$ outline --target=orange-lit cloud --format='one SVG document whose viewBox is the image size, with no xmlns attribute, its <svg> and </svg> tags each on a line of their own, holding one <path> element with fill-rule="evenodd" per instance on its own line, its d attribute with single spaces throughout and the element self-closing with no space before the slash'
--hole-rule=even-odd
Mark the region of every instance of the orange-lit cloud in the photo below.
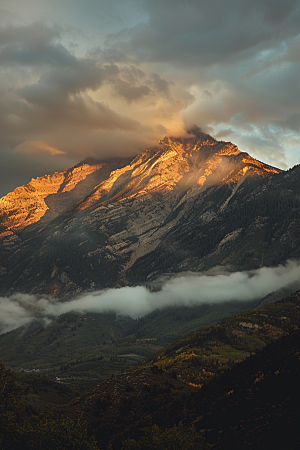
<svg viewBox="0 0 300 450">
<path fill-rule="evenodd" d="M 40 141 L 28 141 L 18 145 L 14 148 L 14 153 L 21 153 L 27 155 L 32 155 L 41 153 L 45 152 L 48 153 L 53 156 L 56 155 L 65 155 L 68 153 L 55 148 L 50 146 L 44 142 Z"/>
</svg>

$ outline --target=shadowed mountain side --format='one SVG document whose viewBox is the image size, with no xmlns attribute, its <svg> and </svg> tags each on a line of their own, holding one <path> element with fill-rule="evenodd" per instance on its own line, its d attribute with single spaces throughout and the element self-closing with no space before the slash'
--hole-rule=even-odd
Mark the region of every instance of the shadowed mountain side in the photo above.
<svg viewBox="0 0 300 450">
<path fill-rule="evenodd" d="M 259 305 L 260 307 L 268 305 L 272 303 L 274 303 L 283 299 L 295 292 L 300 292 L 300 279 L 297 280 L 297 281 L 289 283 L 281 288 L 273 292 L 272 292 L 262 299 L 262 300 Z"/>
</svg>

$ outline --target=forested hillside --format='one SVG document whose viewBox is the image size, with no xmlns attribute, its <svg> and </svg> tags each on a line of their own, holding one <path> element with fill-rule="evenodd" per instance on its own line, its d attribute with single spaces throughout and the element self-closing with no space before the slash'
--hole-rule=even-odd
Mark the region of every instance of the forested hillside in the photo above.
<svg viewBox="0 0 300 450">
<path fill-rule="evenodd" d="M 204 434 L 207 442 L 213 444 L 215 448 L 226 449 L 229 437 L 233 448 L 240 449 L 257 442 L 257 448 L 273 448 L 267 445 L 276 445 L 277 430 L 290 430 L 290 437 L 282 448 L 293 449 L 290 443 L 299 438 L 298 427 L 293 417 L 299 396 L 298 380 L 300 367 L 299 357 L 300 353 L 299 343 L 300 303 L 299 295 L 293 295 L 284 301 L 225 319 L 220 325 L 206 327 L 163 349 L 145 366 L 103 382 L 94 389 L 61 410 L 74 420 L 77 416 L 86 420 L 100 445 L 112 444 L 114 449 L 120 449 L 123 441 L 132 438 L 138 440 L 143 434 L 140 430 L 144 427 L 149 427 L 149 419 L 163 429 L 172 427 L 182 421 L 185 426 L 195 425 L 196 429 Z"/>
<path fill-rule="evenodd" d="M 120 375 L 112 376 L 93 389 L 72 400 L 79 393 L 43 375 L 31 374 L 14 374 L 1 365 L 1 400 L 0 435 L 3 449 L 70 449 L 86 450 L 98 448 L 104 450 L 171 449 L 174 439 L 180 443 L 180 449 L 226 449 L 229 441 L 232 449 L 254 448 L 261 450 L 269 448 L 294 450 L 300 442 L 297 414 L 300 397 L 299 385 L 300 367 L 300 297 L 299 292 L 280 302 L 225 318 L 220 324 L 204 327 L 159 351 L 144 365 Z M 96 443 L 92 440 L 91 435 L 95 435 Z M 57 404 L 53 411 L 48 408 Z"/>
</svg>

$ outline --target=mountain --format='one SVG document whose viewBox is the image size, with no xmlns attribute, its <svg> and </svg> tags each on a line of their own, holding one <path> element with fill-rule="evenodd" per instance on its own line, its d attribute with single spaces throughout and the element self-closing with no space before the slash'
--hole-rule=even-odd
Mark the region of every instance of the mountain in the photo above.
<svg viewBox="0 0 300 450">
<path fill-rule="evenodd" d="M 182 138 L 165 137 L 157 146 L 147 149 L 131 161 L 121 160 L 102 163 L 83 163 L 61 173 L 33 180 L 27 185 L 17 189 L 0 200 L 1 233 L 0 246 L 0 295 L 8 295 L 16 291 L 57 296 L 73 295 L 83 291 L 143 283 L 150 283 L 163 273 L 178 273 L 186 271 L 203 271 L 219 265 L 231 266 L 232 270 L 250 269 L 282 263 L 287 259 L 300 256 L 299 220 L 300 216 L 300 166 L 285 172 L 258 161 L 229 142 L 219 142 L 204 133 L 196 137 Z"/>
</svg>

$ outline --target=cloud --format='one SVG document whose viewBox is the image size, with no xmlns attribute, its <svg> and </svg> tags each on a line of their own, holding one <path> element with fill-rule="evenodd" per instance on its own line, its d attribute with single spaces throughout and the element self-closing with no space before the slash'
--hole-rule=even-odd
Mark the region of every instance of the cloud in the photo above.
<svg viewBox="0 0 300 450">
<path fill-rule="evenodd" d="M 0 298 L 0 332 L 3 333 L 10 331 L 16 328 L 27 324 L 34 320 L 37 315 L 39 310 L 43 310 L 43 308 L 47 306 L 47 301 L 43 300 L 38 300 L 36 297 L 24 294 L 15 294 L 8 298 Z"/>
<path fill-rule="evenodd" d="M 201 135 L 203 132 L 202 128 L 198 126 L 195 124 L 194 124 L 187 128 L 187 134 L 197 137 L 201 137 Z"/>
<path fill-rule="evenodd" d="M 130 97 L 130 89 L 138 87 L 138 70 L 132 67 L 126 70 L 110 64 L 102 64 L 90 58 L 76 56 L 59 42 L 60 32 L 57 27 L 50 27 L 40 22 L 25 26 L 17 25 L 0 29 L 0 159 L 4 174 L 2 179 L 0 196 L 5 195 L 13 187 L 27 182 L 33 177 L 69 167 L 88 156 L 103 158 L 115 156 L 123 156 L 124 152 L 135 154 L 152 141 L 151 123 L 143 125 L 137 119 L 130 117 L 125 109 L 123 114 L 115 110 L 104 96 L 93 97 L 93 93 L 101 88 L 107 93 L 109 89 L 117 92 L 115 88 L 122 80 L 126 80 L 129 87 L 126 93 L 120 91 L 118 98 Z M 152 97 L 156 95 L 153 87 L 154 81 L 141 72 L 146 82 L 150 84 L 149 91 Z M 32 154 L 39 154 L 39 169 L 36 171 L 37 163 L 29 158 Z M 46 154 L 51 154 L 56 163 L 49 164 Z M 106 132 L 115 132 L 110 144 Z M 14 155 L 14 164 L 10 164 L 9 151 Z M 28 157 L 27 162 L 20 158 L 21 154 Z M 62 164 L 61 155 L 67 156 Z M 9 182 L 5 180 L 9 169 Z"/>
<path fill-rule="evenodd" d="M 27 25 L 11 25 L 0 27 L 0 43 L 1 49 L 0 56 L 6 50 L 11 50 L 6 52 L 15 55 L 14 50 L 19 48 L 21 53 L 22 49 L 30 48 L 32 51 L 36 51 L 37 55 L 41 55 L 40 51 L 45 48 L 47 48 L 47 45 L 55 39 L 60 37 L 61 33 L 61 28 L 57 26 L 49 27 L 44 23 L 40 21 Z M 26 59 L 22 58 L 20 62 L 22 63 L 26 62 Z"/>
<path fill-rule="evenodd" d="M 14 13 L 12 13 L 0 7 L 0 24 L 5 24 L 8 22 L 6 21 L 13 22 L 20 19 L 20 17 L 18 14 Z"/>
<path fill-rule="evenodd" d="M 230 0 L 225 3 L 220 0 L 213 0 L 209 2 L 200 2 L 196 0 L 190 0 L 186 2 L 168 0 L 164 2 L 145 0 L 142 3 L 149 18 L 136 26 L 108 36 L 104 48 L 107 56 L 113 55 L 118 56 L 123 60 L 125 55 L 130 55 L 132 60 L 147 61 L 171 62 L 175 64 L 202 65 L 207 65 L 224 63 L 228 64 L 235 63 L 237 53 L 240 58 L 249 58 L 249 54 L 257 53 L 258 49 L 272 48 L 276 43 L 292 36 L 299 27 L 299 4 L 297 0 L 288 0 L 283 4 L 281 0 L 245 0 L 241 1 Z"/>
<path fill-rule="evenodd" d="M 218 303 L 235 300 L 244 301 L 259 299 L 276 290 L 300 279 L 300 263 L 295 261 L 288 261 L 285 265 L 281 265 L 275 268 L 263 268 L 247 272 L 230 273 L 223 269 L 220 273 L 215 269 L 207 274 L 193 274 L 181 275 L 168 281 L 161 279 L 161 289 L 156 292 L 151 292 L 144 286 L 126 287 L 91 293 L 67 302 L 61 302 L 51 299 L 39 299 L 34 296 L 20 294 L 16 294 L 12 297 L 0 299 L 0 329 L 2 333 L 13 329 L 37 319 L 48 320 L 59 315 L 73 311 L 81 313 L 92 312 L 98 313 L 111 311 L 136 318 L 147 314 L 156 309 L 160 309 L 170 306 L 194 306 L 200 304 Z"/>
<path fill-rule="evenodd" d="M 79 94 L 88 90 L 95 90 L 100 87 L 104 80 L 106 75 L 105 70 L 98 67 L 93 61 L 86 59 L 79 60 L 74 57 L 68 64 L 61 65 L 58 67 L 54 67 L 49 70 L 44 72 L 36 83 L 26 85 L 18 90 L 17 94 L 28 102 L 33 104 L 47 107 L 59 104 L 63 104 L 69 96 Z"/>
<path fill-rule="evenodd" d="M 76 163 L 88 156 L 103 158 L 115 156 L 124 156 L 124 152 L 131 155 L 136 154 L 161 136 L 166 129 L 158 117 L 172 116 L 173 110 L 170 83 L 155 72 L 146 73 L 132 64 L 123 66 L 103 62 L 89 56 L 78 56 L 62 43 L 61 27 L 47 25 L 41 21 L 26 25 L 13 25 L 0 28 L 0 153 L 9 150 L 17 154 L 49 153 L 56 158 L 64 154 L 69 156 L 70 164 Z M 16 178 L 16 185 L 20 183 L 17 171 L 13 171 L 10 176 Z M 142 114 L 134 107 L 135 102 L 145 110 Z M 28 179 L 41 174 L 33 171 L 29 174 Z M 48 165 L 45 158 L 44 173 L 48 173 Z M 109 145 L 107 132 L 110 132 L 111 142 Z M 61 162 L 57 160 L 57 169 L 61 168 Z M 167 108 L 162 106 L 162 100 L 168 104 Z M 177 110 L 181 108 L 176 98 Z M 141 104 L 145 99 L 147 106 Z M 116 144 L 113 150 L 111 143 Z M 132 104 L 130 112 L 128 106 Z M 166 113 L 168 107 L 170 112 Z"/>
<path fill-rule="evenodd" d="M 15 147 L 14 152 L 16 153 L 20 153 L 30 155 L 32 155 L 45 152 L 50 154 L 51 155 L 66 155 L 67 153 L 60 150 L 52 147 L 41 141 L 28 141 L 30 142 L 25 142 Z"/>
<path fill-rule="evenodd" d="M 154 72 L 148 77 L 139 69 L 132 65 L 131 67 L 120 70 L 119 77 L 112 84 L 116 94 L 122 97 L 130 103 L 144 98 L 150 96 L 153 98 L 162 96 L 167 103 L 171 99 L 170 85 L 171 83 L 164 79 Z"/>
<path fill-rule="evenodd" d="M 282 167 L 300 162 L 297 152 L 286 147 L 286 142 L 300 138 L 299 118 L 300 22 L 300 0 L 294 0 L 213 0 L 209 1 L 153 0 L 114 0 L 110 2 L 87 0 L 84 4 L 78 0 L 57 2 L 50 6 L 46 0 L 16 0 L 4 3 L 1 11 L 5 20 L 0 21 L 0 153 L 1 165 L 4 160 L 4 153 L 28 142 L 43 142 L 48 146 L 67 153 L 66 160 L 78 162 L 88 156 L 102 157 L 139 152 L 167 134 L 180 135 L 192 124 L 202 127 L 203 131 L 222 138 L 228 137 L 244 151 L 269 163 Z M 61 154 L 53 155 L 58 170 L 61 163 Z M 48 173 L 47 152 L 43 152 L 45 159 L 44 173 Z M 18 184 L 17 172 L 12 171 L 11 177 Z M 37 172 L 32 172 L 29 178 L 37 176 Z"/>
</svg>

